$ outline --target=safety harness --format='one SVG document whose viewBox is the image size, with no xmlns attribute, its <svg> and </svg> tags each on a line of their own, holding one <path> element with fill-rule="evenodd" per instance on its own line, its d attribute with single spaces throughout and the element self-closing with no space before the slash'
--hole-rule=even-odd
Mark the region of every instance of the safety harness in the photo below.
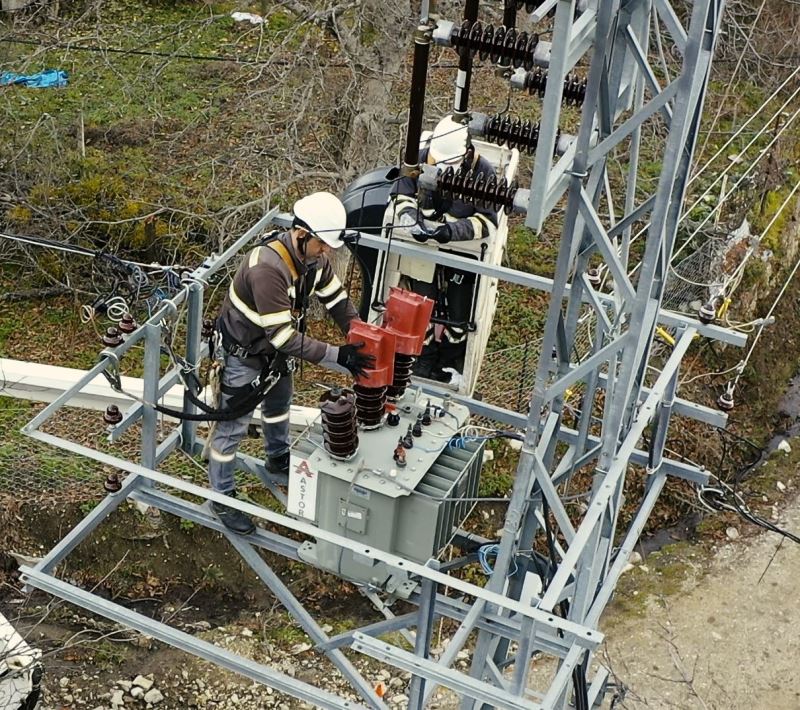
<svg viewBox="0 0 800 710">
<path fill-rule="evenodd" d="M 225 408 L 210 406 L 199 397 L 203 385 L 195 373 L 195 367 L 176 354 L 170 346 L 163 346 L 169 356 L 181 370 L 181 376 L 188 400 L 203 413 L 194 414 L 163 406 L 155 402 L 147 403 L 160 413 L 182 420 L 215 422 L 235 420 L 253 411 L 282 376 L 288 376 L 294 369 L 294 360 L 277 351 L 270 355 L 255 353 L 233 340 L 227 331 L 222 318 L 216 318 L 214 331 L 209 338 L 209 357 L 214 361 L 220 345 L 225 353 L 241 359 L 250 358 L 259 358 L 261 362 L 261 371 L 250 383 L 236 387 L 220 384 L 220 392 L 231 397 Z M 293 283 L 297 281 L 300 275 L 286 246 L 276 239 L 278 232 L 272 232 L 261 242 L 277 253 L 286 265 L 292 277 Z M 120 373 L 107 370 L 103 372 L 114 390 L 122 392 Z M 301 312 L 299 318 L 304 320 L 305 306 L 307 300 L 305 280 L 295 304 L 300 306 Z"/>
</svg>

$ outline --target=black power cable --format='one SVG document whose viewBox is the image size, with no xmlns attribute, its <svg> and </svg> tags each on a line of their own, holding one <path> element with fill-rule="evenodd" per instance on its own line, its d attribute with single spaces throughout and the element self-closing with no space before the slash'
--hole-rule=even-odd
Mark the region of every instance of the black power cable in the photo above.
<svg viewBox="0 0 800 710">
<path fill-rule="evenodd" d="M 288 65 L 295 61 L 286 59 L 251 59 L 234 56 L 214 55 L 204 55 L 185 53 L 162 52 L 147 50 L 104 47 L 93 45 L 78 45 L 67 43 L 49 43 L 13 38 L 1 38 L 0 42 L 40 47 L 51 49 L 61 49 L 69 51 L 78 51 L 109 54 L 115 54 L 165 58 L 208 62 L 212 61 L 219 62 L 233 63 L 245 65 L 265 65 L 269 64 Z M 347 63 L 329 63 L 326 67 L 348 67 Z"/>
<path fill-rule="evenodd" d="M 750 510 L 738 490 L 743 477 L 755 467 L 761 460 L 762 448 L 749 439 L 730 431 L 717 428 L 717 432 L 724 438 L 718 471 L 722 474 L 730 449 L 730 443 L 723 437 L 727 436 L 744 444 L 757 454 L 752 460 L 735 472 L 732 486 L 725 483 L 719 476 L 715 476 L 720 483 L 720 487 L 707 486 L 698 489 L 698 497 L 701 503 L 710 510 L 720 512 L 724 511 L 736 513 L 744 520 L 763 529 L 773 532 L 800 545 L 800 536 L 786 530 Z"/>
</svg>

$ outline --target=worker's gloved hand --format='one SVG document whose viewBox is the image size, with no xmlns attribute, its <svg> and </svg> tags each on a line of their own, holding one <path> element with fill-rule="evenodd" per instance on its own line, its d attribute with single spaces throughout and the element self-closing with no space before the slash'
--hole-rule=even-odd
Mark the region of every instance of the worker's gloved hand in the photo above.
<svg viewBox="0 0 800 710">
<path fill-rule="evenodd" d="M 452 227 L 448 222 L 437 227 L 430 235 L 434 239 L 441 244 L 446 244 L 452 240 Z"/>
<path fill-rule="evenodd" d="M 393 216 L 395 227 L 414 228 L 418 223 L 416 212 L 410 209 L 408 209 Z M 391 204 L 389 208 L 391 210 Z"/>
<path fill-rule="evenodd" d="M 338 350 L 337 363 L 348 370 L 355 377 L 361 377 L 366 375 L 368 370 L 374 366 L 375 362 L 375 357 L 361 351 L 365 344 L 363 341 L 358 343 L 341 345 Z"/>
<path fill-rule="evenodd" d="M 427 242 L 431 235 L 431 234 L 424 225 L 418 223 L 409 230 L 409 234 L 418 242 L 423 243 Z"/>
</svg>

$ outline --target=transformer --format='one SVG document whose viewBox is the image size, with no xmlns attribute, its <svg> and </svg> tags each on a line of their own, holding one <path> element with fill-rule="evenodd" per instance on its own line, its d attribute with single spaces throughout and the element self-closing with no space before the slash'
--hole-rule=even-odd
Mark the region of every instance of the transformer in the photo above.
<svg viewBox="0 0 800 710">
<path fill-rule="evenodd" d="M 425 395 L 418 388 L 409 388 L 394 406 L 400 423 L 359 431 L 357 452 L 345 462 L 326 451 L 322 421 L 315 422 L 298 437 L 292 446 L 287 512 L 354 541 L 422 563 L 439 554 L 472 510 L 477 493 L 483 457 L 483 442 L 465 440 L 456 434 L 467 422 L 469 413 L 466 408 L 442 399 Z M 406 597 L 417 585 L 387 566 L 334 544 L 323 541 L 309 542 L 299 548 L 299 557 L 310 564 L 356 583 L 382 589 Z M 393 454 L 405 438 L 411 438 L 412 448 L 405 448 L 405 466 L 400 465 Z M 426 411 L 430 414 L 429 424 L 424 425 Z M 415 426 L 421 435 L 413 436 Z"/>
</svg>

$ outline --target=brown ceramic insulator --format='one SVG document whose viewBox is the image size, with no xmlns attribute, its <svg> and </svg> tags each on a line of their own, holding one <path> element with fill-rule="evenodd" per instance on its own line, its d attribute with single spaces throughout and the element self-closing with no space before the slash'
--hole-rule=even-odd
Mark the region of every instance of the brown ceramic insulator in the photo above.
<svg viewBox="0 0 800 710">
<path fill-rule="evenodd" d="M 732 392 L 723 392 L 718 398 L 717 403 L 720 409 L 724 411 L 730 411 L 734 409 L 735 403 Z"/>
<path fill-rule="evenodd" d="M 108 347 L 116 347 L 122 344 L 123 340 L 122 334 L 120 332 L 116 327 L 112 326 L 107 328 L 106 333 L 102 337 L 102 343 Z"/>
<path fill-rule="evenodd" d="M 387 399 L 390 401 L 396 401 L 403 396 L 410 381 L 413 365 L 415 358 L 412 356 L 396 353 L 394 363 L 394 371 L 392 384 L 387 389 Z"/>
<path fill-rule="evenodd" d="M 103 485 L 105 491 L 112 493 L 118 492 L 122 486 L 119 476 L 116 472 L 110 472 L 106 478 Z"/>
<path fill-rule="evenodd" d="M 383 422 L 383 416 L 386 404 L 386 395 L 387 387 L 370 388 L 355 384 L 354 388 L 356 396 L 356 406 L 358 422 L 364 429 L 372 429 L 380 427 Z"/>
<path fill-rule="evenodd" d="M 358 450 L 359 442 L 358 437 L 349 436 L 329 436 L 324 443 L 325 449 L 333 458 L 346 461 L 351 459 Z"/>
<path fill-rule="evenodd" d="M 125 313 L 120 320 L 117 327 L 120 332 L 127 335 L 133 333 L 137 329 L 138 325 L 133 318 L 131 314 Z"/>
<path fill-rule="evenodd" d="M 107 407 L 103 416 L 104 422 L 109 425 L 115 425 L 121 422 L 123 418 L 123 416 L 119 409 L 117 405 L 112 404 Z"/>
<path fill-rule="evenodd" d="M 322 422 L 324 447 L 332 457 L 345 460 L 350 458 L 358 451 L 358 445 L 356 411 L 356 395 L 352 390 L 335 388 L 321 395 L 320 406 Z"/>
</svg>

